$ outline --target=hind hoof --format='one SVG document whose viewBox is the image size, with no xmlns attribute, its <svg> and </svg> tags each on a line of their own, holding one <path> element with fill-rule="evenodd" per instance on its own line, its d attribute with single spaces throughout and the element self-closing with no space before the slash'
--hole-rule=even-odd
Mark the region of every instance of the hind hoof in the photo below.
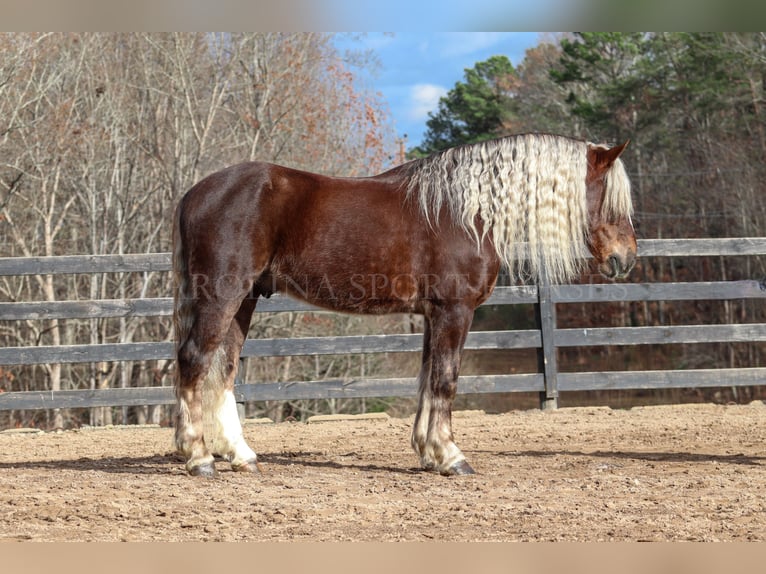
<svg viewBox="0 0 766 574">
<path fill-rule="evenodd" d="M 213 463 L 204 463 L 193 467 L 189 469 L 189 474 L 192 476 L 197 476 L 207 478 L 214 478 L 217 476 L 217 472 Z"/>
<path fill-rule="evenodd" d="M 240 472 L 256 474 L 260 474 L 261 472 L 260 468 L 256 460 L 252 460 L 236 465 L 232 465 L 232 470 L 236 472 Z"/>
<path fill-rule="evenodd" d="M 476 474 L 474 470 L 464 459 L 454 464 L 445 471 L 441 473 L 445 476 L 465 475 L 469 475 Z"/>
</svg>

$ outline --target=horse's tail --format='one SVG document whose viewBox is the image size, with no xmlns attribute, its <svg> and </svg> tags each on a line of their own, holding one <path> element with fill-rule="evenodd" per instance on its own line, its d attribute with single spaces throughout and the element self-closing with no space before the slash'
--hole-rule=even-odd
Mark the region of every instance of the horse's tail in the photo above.
<svg viewBox="0 0 766 574">
<path fill-rule="evenodd" d="M 187 340 L 193 324 L 193 293 L 191 293 L 191 284 L 186 252 L 182 236 L 181 221 L 183 199 L 176 208 L 174 215 L 172 237 L 172 271 L 174 287 L 173 323 L 175 346 L 176 370 L 175 383 L 176 393 L 179 389 L 179 382 L 178 353 Z"/>
</svg>

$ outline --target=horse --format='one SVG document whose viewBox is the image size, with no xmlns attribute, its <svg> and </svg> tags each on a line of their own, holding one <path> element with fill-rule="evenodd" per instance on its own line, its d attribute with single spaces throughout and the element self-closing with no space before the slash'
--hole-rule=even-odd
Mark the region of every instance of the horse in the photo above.
<svg viewBox="0 0 766 574">
<path fill-rule="evenodd" d="M 257 456 L 244 439 L 233 392 L 239 357 L 257 301 L 278 291 L 332 311 L 369 314 L 408 313 L 424 315 L 422 363 L 418 377 L 418 406 L 410 441 L 422 468 L 448 476 L 475 473 L 454 440 L 451 418 L 463 348 L 475 309 L 491 295 L 502 264 L 513 274 L 534 280 L 544 272 L 552 284 L 570 280 L 583 270 L 588 250 L 606 278 L 624 277 L 635 264 L 637 245 L 631 217 L 630 183 L 620 156 L 628 142 L 612 147 L 549 134 L 521 134 L 452 148 L 399 165 L 378 175 L 359 178 L 332 177 L 263 162 L 240 163 L 212 174 L 199 181 L 182 197 L 175 211 L 173 230 L 174 320 L 176 364 L 175 444 L 190 475 L 215 477 L 214 454 L 224 458 L 235 471 L 258 472 Z"/>
</svg>

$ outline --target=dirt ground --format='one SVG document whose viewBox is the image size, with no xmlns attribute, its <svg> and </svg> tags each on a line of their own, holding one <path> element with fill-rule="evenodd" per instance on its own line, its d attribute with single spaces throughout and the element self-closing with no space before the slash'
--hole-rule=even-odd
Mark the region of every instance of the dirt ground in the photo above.
<svg viewBox="0 0 766 574">
<path fill-rule="evenodd" d="M 744 406 L 695 405 L 643 407 L 623 411 L 606 408 L 564 408 L 549 413 L 535 410 L 489 415 L 479 412 L 455 413 L 454 427 L 457 440 L 478 475 L 448 478 L 418 470 L 408 441 L 412 419 L 347 420 L 317 423 L 245 424 L 246 437 L 259 454 L 263 474 L 245 475 L 232 472 L 220 461 L 218 479 L 189 478 L 171 448 L 172 428 L 126 427 L 47 433 L 11 431 L 0 433 L 0 541 L 143 540 L 172 541 L 281 541 L 288 540 L 341 541 L 439 540 L 450 541 L 641 541 L 743 541 L 766 540 L 766 406 L 760 400 Z"/>
</svg>

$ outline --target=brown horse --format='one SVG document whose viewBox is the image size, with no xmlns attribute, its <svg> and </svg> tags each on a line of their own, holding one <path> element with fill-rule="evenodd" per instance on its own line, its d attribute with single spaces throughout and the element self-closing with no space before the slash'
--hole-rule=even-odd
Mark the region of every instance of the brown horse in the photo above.
<svg viewBox="0 0 766 574">
<path fill-rule="evenodd" d="M 490 296 L 502 263 L 515 273 L 524 268 L 533 280 L 543 269 L 553 283 L 575 277 L 589 248 L 605 277 L 623 277 L 635 263 L 636 248 L 629 183 L 620 156 L 626 144 L 611 149 L 563 137 L 537 134 L 515 136 L 454 148 L 368 178 L 334 178 L 260 162 L 240 164 L 207 176 L 181 199 L 175 214 L 173 264 L 176 284 L 174 317 L 177 365 L 176 389 L 178 406 L 175 440 L 191 475 L 215 475 L 213 453 L 229 461 L 235 471 L 257 471 L 256 455 L 243 438 L 233 394 L 238 359 L 258 299 L 280 291 L 327 309 L 355 313 L 416 313 L 424 315 L 425 323 L 418 409 L 410 440 L 423 468 L 449 475 L 474 473 L 452 438 L 451 415 L 463 348 L 475 308 Z"/>
</svg>

